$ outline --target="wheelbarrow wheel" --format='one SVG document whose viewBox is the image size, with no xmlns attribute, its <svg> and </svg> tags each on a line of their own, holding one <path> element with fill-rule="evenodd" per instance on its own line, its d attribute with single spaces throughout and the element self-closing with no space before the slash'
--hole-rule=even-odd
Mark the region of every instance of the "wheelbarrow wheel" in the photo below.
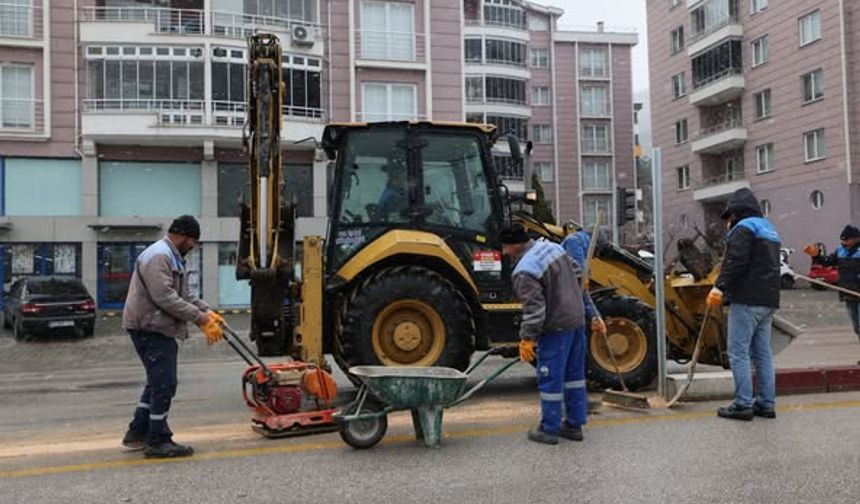
<svg viewBox="0 0 860 504">
<path fill-rule="evenodd" d="M 343 441 L 355 449 L 367 449 L 376 445 L 384 436 L 388 428 L 387 414 L 383 414 L 376 417 L 367 419 L 348 421 L 341 421 L 339 425 L 339 433 Z M 351 404 L 344 410 L 343 415 L 364 414 L 379 412 L 383 410 L 384 406 L 371 398 L 366 398 L 359 413 L 357 402 Z"/>
</svg>

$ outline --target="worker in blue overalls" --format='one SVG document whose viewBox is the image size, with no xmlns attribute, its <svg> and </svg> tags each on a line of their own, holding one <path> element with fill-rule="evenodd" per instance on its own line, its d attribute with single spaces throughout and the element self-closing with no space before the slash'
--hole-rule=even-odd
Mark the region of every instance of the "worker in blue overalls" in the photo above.
<svg viewBox="0 0 860 504">
<path fill-rule="evenodd" d="M 585 268 L 585 263 L 591 239 L 591 234 L 583 229 L 572 221 L 568 221 L 564 226 L 565 237 L 561 245 L 567 253 L 581 268 Z"/>
<path fill-rule="evenodd" d="M 546 241 L 536 242 L 529 237 L 522 226 L 515 225 L 503 230 L 500 234 L 503 254 L 517 262 L 513 272 L 513 284 L 515 293 L 524 306 L 520 330 L 520 359 L 527 362 L 537 360 L 536 367 L 541 403 L 541 419 L 539 428 L 529 431 L 528 439 L 538 443 L 557 444 L 560 437 L 576 441 L 583 441 L 582 427 L 586 424 L 587 402 L 585 375 L 586 333 L 586 319 L 590 320 L 592 332 L 605 335 L 606 327 L 587 295 L 582 293 L 578 276 L 580 268 L 565 252 L 560 245 Z M 562 418 L 562 404 L 566 411 L 566 418 Z"/>
</svg>

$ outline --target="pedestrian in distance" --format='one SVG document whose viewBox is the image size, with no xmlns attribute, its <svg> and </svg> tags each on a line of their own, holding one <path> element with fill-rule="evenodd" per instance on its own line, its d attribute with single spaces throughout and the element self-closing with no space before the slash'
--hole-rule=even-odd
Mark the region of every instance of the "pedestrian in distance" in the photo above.
<svg viewBox="0 0 860 504">
<path fill-rule="evenodd" d="M 585 376 L 586 333 L 585 326 L 586 317 L 590 320 L 592 331 L 605 335 L 606 327 L 587 295 L 582 292 L 577 275 L 581 270 L 560 245 L 547 241 L 533 241 L 521 225 L 515 225 L 503 230 L 500 234 L 503 254 L 514 260 L 513 283 L 515 293 L 523 305 L 519 347 L 520 359 L 526 362 L 535 362 L 540 396 L 541 418 L 539 428 L 528 431 L 528 439 L 535 442 L 554 445 L 559 443 L 559 437 L 576 441 L 583 441 L 583 428 L 587 419 L 587 398 Z M 567 416 L 563 418 L 562 410 L 563 405 Z"/>
<path fill-rule="evenodd" d="M 165 237 L 146 248 L 136 260 L 123 313 L 123 328 L 127 330 L 136 351 L 146 371 L 146 384 L 122 442 L 124 446 L 133 450 L 143 449 L 145 458 L 169 458 L 193 455 L 192 447 L 174 443 L 167 419 L 171 403 L 177 388 L 177 340 L 188 339 L 187 322 L 195 322 L 206 335 L 209 345 L 219 341 L 223 336 L 221 325 L 225 320 L 189 291 L 185 256 L 199 244 L 201 226 L 193 216 L 183 215 L 173 221 Z"/>
<path fill-rule="evenodd" d="M 723 304 L 729 305 L 728 328 L 728 354 L 734 381 L 734 400 L 732 404 L 718 409 L 718 416 L 731 419 L 751 420 L 756 416 L 775 419 L 775 373 L 771 345 L 771 324 L 780 299 L 780 238 L 773 226 L 763 217 L 758 201 L 751 190 L 744 188 L 737 191 L 730 197 L 722 217 L 726 224 L 726 247 L 719 276 L 706 301 L 711 310 L 719 310 Z M 758 393 L 754 399 L 751 372 L 751 361 L 755 368 Z"/>
<path fill-rule="evenodd" d="M 825 266 L 835 266 L 838 272 L 837 285 L 849 290 L 860 292 L 860 229 L 850 224 L 845 226 L 840 235 L 841 244 L 834 252 L 828 255 L 823 255 L 819 247 L 813 244 L 805 246 L 803 251 Z M 845 301 L 854 333 L 860 338 L 860 298 L 849 294 L 840 292 L 840 300 Z"/>
</svg>

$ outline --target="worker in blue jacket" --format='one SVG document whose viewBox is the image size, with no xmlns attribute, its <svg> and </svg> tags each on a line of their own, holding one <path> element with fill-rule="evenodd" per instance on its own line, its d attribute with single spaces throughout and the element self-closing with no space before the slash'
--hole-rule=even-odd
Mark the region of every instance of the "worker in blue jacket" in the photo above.
<svg viewBox="0 0 860 504">
<path fill-rule="evenodd" d="M 564 227 L 566 235 L 561 245 L 567 253 L 581 268 L 585 268 L 585 263 L 591 239 L 591 234 L 580 227 L 570 220 Z"/>
</svg>

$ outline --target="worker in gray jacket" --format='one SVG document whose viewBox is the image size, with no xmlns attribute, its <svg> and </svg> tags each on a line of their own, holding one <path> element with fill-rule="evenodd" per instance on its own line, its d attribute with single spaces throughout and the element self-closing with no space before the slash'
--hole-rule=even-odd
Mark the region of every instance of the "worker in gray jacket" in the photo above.
<svg viewBox="0 0 860 504">
<path fill-rule="evenodd" d="M 167 419 L 169 408 L 177 387 L 177 340 L 188 339 L 187 322 L 195 322 L 206 335 L 210 345 L 223 337 L 221 325 L 224 321 L 222 317 L 209 309 L 208 304 L 189 293 L 188 278 L 184 257 L 199 243 L 200 227 L 195 217 L 183 215 L 173 221 L 166 236 L 145 249 L 136 260 L 123 313 L 123 326 L 128 332 L 146 371 L 146 384 L 122 444 L 131 449 L 144 449 L 145 458 L 163 458 L 187 456 L 193 454 L 193 448 L 173 442 Z"/>
<path fill-rule="evenodd" d="M 541 402 L 541 419 L 539 428 L 529 431 L 528 439 L 539 443 L 558 444 L 558 436 L 575 441 L 583 441 L 582 426 L 586 423 L 587 403 L 585 374 L 586 332 L 586 320 L 590 320 L 592 332 L 604 335 L 606 327 L 588 295 L 580 290 L 580 267 L 559 244 L 545 241 L 536 242 L 529 238 L 522 226 L 515 225 L 499 233 L 503 253 L 516 261 L 512 279 L 515 293 L 524 306 L 520 330 L 520 359 L 530 363 L 536 359 L 537 376 Z M 562 403 L 565 407 L 566 419 L 562 420 Z"/>
</svg>

